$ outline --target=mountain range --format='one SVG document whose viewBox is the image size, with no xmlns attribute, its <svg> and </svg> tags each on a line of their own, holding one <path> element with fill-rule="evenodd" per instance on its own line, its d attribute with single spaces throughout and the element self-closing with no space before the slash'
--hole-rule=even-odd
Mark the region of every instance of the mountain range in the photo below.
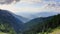
<svg viewBox="0 0 60 34">
<path fill-rule="evenodd" d="M 55 11 L 47 12 L 48 11 L 44 12 L 43 11 L 41 12 L 32 13 L 26 12 L 22 12 L 24 13 L 18 12 L 16 13 L 17 15 L 22 16 L 26 18 L 32 19 L 40 17 L 46 17 L 55 15 L 60 14 L 60 12 L 53 12 Z"/>
<path fill-rule="evenodd" d="M 24 24 L 23 34 L 36 34 L 39 33 L 39 32 L 43 34 L 43 33 L 46 33 L 46 34 L 52 32 L 53 29 L 55 29 L 56 27 L 60 27 L 60 14 L 57 15 L 54 15 L 54 16 L 49 16 L 49 17 L 39 17 L 39 18 L 36 18 Z M 48 32 L 46 33 L 46 32 Z"/>
<path fill-rule="evenodd" d="M 21 21 L 25 23 L 33 19 L 41 17 L 47 17 L 55 15 L 60 14 L 60 12 L 56 12 L 52 11 L 54 12 L 45 12 L 33 13 L 25 13 L 27 12 L 23 13 L 20 14 L 20 11 L 16 17 L 21 20 Z"/>
<path fill-rule="evenodd" d="M 48 28 L 54 28 L 57 27 L 57 25 L 59 25 L 60 24 L 59 21 L 60 21 L 60 14 L 58 12 L 57 13 L 56 12 L 42 12 L 42 13 L 37 13 L 32 15 L 32 18 L 26 18 L 29 17 L 27 16 L 28 17 L 20 16 L 13 13 L 9 11 L 0 9 L 0 32 L 2 30 L 2 32 L 7 31 L 9 32 L 10 30 L 12 30 L 12 27 L 13 29 L 16 32 L 16 34 L 22 33 L 22 34 L 32 34 L 32 33 L 35 34 L 36 31 L 38 33 L 38 32 L 42 32 L 42 30 L 44 30 L 45 31 L 45 29 L 48 29 Z M 2 26 L 5 26 L 3 28 L 5 28 L 5 29 L 1 29 L 2 28 Z M 43 27 L 46 27 L 45 29 L 43 29 Z M 50 26 L 51 23 L 51 26 Z M 34 15 L 36 15 L 34 16 Z M 49 27 L 47 28 L 47 27 Z M 36 16 L 36 17 L 35 16 Z M 56 22 L 55 21 L 56 21 Z M 55 23 L 54 22 L 55 22 Z M 54 24 L 54 25 L 53 24 Z M 48 25 L 48 26 L 47 25 Z M 55 26 L 56 25 L 56 26 Z M 46 27 L 47 26 L 47 27 Z"/>
</svg>

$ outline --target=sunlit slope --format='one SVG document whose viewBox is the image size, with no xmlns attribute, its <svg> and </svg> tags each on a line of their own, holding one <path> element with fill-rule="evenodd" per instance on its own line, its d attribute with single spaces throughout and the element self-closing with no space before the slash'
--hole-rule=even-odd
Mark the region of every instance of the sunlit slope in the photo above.
<svg viewBox="0 0 60 34">
<path fill-rule="evenodd" d="M 0 34 L 8 34 L 10 33 L 6 33 L 0 32 Z"/>
<path fill-rule="evenodd" d="M 0 33 L 1 34 L 9 34 L 7 33 Z"/>
<path fill-rule="evenodd" d="M 52 33 L 49 34 L 60 34 L 60 28 L 59 27 L 55 29 L 54 29 Z"/>
<path fill-rule="evenodd" d="M 50 32 L 38 33 L 39 34 L 60 34 L 60 27 L 57 27 L 57 28 L 51 30 L 52 32 L 48 33 Z"/>
</svg>

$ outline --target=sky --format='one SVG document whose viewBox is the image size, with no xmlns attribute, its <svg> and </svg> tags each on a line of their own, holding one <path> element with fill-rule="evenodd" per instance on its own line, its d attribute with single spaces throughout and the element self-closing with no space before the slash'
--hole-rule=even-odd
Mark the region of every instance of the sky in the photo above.
<svg viewBox="0 0 60 34">
<path fill-rule="evenodd" d="M 0 9 L 8 10 L 12 12 L 17 14 L 20 13 L 30 13 L 43 12 L 52 12 L 50 11 L 59 12 L 60 10 L 60 0 L 0 0 Z"/>
</svg>

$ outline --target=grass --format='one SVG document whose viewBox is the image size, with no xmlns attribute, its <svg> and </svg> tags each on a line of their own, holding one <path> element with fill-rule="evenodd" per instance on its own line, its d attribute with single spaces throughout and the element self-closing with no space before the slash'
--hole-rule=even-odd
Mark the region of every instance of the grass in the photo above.
<svg viewBox="0 0 60 34">
<path fill-rule="evenodd" d="M 7 34 L 9 33 L 4 33 L 0 32 L 0 34 Z"/>
<path fill-rule="evenodd" d="M 0 34 L 10 34 L 8 33 L 0 32 Z"/>
<path fill-rule="evenodd" d="M 60 34 L 60 27 L 58 27 L 54 29 L 52 33 L 49 34 Z"/>
<path fill-rule="evenodd" d="M 48 33 L 46 32 L 42 34 L 47 34 L 45 33 L 50 34 L 60 34 L 60 26 L 56 28 L 54 29 L 53 29 L 51 33 Z M 39 33 L 37 34 L 41 34 L 43 33 Z"/>
</svg>

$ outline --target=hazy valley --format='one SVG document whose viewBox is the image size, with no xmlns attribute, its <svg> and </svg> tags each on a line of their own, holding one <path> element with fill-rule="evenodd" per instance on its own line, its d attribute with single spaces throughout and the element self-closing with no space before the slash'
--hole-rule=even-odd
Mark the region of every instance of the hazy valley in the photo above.
<svg viewBox="0 0 60 34">
<path fill-rule="evenodd" d="M 31 19 L 30 18 L 26 18 L 26 17 L 20 16 L 6 10 L 0 10 L 0 32 L 1 32 L 1 34 L 3 33 L 6 33 L 6 34 L 48 34 L 51 33 L 55 31 L 55 29 L 59 29 L 60 30 L 60 14 L 59 13 L 55 13 L 55 12 L 52 13 L 52 12 L 48 12 L 46 13 L 45 11 L 44 13 L 38 13 L 38 14 L 35 14 L 36 16 L 40 16 L 40 17 L 31 16 L 36 18 Z M 51 15 L 49 15 L 50 13 Z M 44 16 L 46 16 L 44 17 Z M 54 13 L 54 14 L 53 13 Z"/>
</svg>

